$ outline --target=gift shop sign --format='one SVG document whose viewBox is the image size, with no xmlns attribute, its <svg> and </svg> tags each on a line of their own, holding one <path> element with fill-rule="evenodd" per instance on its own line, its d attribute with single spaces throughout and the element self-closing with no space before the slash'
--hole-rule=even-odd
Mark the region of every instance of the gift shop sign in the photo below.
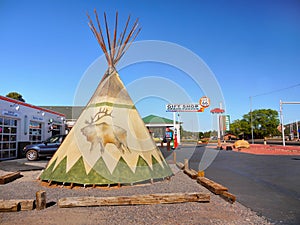
<svg viewBox="0 0 300 225">
<path fill-rule="evenodd" d="M 166 111 L 169 112 L 203 112 L 205 108 L 209 107 L 210 103 L 210 101 L 208 97 L 204 96 L 205 97 L 200 98 L 199 103 L 178 104 L 167 104 L 166 107 Z"/>
</svg>

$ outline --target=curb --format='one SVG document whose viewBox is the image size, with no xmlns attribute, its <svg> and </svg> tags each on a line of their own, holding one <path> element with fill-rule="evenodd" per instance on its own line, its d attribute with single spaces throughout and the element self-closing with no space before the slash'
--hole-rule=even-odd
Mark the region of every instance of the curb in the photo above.
<svg viewBox="0 0 300 225">
<path fill-rule="evenodd" d="M 223 199 L 232 204 L 233 203 L 236 201 L 236 196 L 231 193 L 228 192 L 228 188 L 224 186 L 205 177 L 204 176 L 204 171 L 200 171 L 198 172 L 192 169 L 189 169 L 188 166 L 188 162 L 185 158 L 185 164 L 184 164 L 180 162 L 176 162 L 177 167 L 182 170 L 183 170 L 183 172 L 193 179 L 196 179 L 198 184 L 200 184 L 216 195 L 220 195 Z"/>
</svg>

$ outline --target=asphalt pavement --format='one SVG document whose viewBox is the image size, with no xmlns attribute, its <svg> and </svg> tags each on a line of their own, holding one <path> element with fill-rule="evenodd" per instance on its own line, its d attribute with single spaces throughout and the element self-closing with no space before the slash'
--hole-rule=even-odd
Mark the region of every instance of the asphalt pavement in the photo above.
<svg viewBox="0 0 300 225">
<path fill-rule="evenodd" d="M 44 169 L 49 160 L 43 160 L 33 161 L 31 162 L 29 161 L 25 158 L 20 158 L 22 159 L 18 159 L 10 160 L 0 161 L 0 170 L 6 171 L 7 172 L 24 171 L 40 170 Z"/>
<path fill-rule="evenodd" d="M 266 217 L 271 222 L 277 224 L 300 224 L 300 156 L 260 155 L 255 155 L 237 152 L 212 149 L 202 146 L 194 147 L 190 146 L 188 147 L 182 147 L 176 150 L 177 161 L 183 162 L 184 158 L 189 158 L 190 167 L 198 172 L 201 159 L 205 155 L 205 160 L 212 161 L 206 164 L 210 164 L 205 171 L 205 176 L 229 188 L 229 192 L 237 196 L 237 200 L 244 205 L 256 212 L 258 215 Z M 171 152 L 163 150 L 164 154 L 171 160 Z M 207 155 L 214 156 L 209 158 Z"/>
</svg>

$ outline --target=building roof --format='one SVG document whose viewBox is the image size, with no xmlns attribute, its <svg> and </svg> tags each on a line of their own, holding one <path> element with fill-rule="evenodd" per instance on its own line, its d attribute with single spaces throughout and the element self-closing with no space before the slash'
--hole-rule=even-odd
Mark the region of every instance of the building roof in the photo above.
<svg viewBox="0 0 300 225">
<path fill-rule="evenodd" d="M 58 112 L 63 114 L 66 115 L 66 119 L 69 120 L 77 120 L 85 107 L 83 106 L 41 106 L 41 107 Z M 155 115 L 150 115 L 143 118 L 142 119 L 145 124 L 173 124 L 173 120 Z M 179 121 L 176 121 L 176 123 L 179 123 Z"/>
<path fill-rule="evenodd" d="M 144 116 L 143 120 L 145 124 L 173 124 L 173 120 L 162 117 L 161 117 L 154 115 L 150 115 L 145 117 Z M 178 121 L 175 122 L 178 123 Z"/>
<path fill-rule="evenodd" d="M 85 107 L 83 106 L 40 106 L 42 107 L 51 110 L 61 113 L 65 115 L 67 120 L 77 120 L 79 117 L 81 113 Z"/>
</svg>

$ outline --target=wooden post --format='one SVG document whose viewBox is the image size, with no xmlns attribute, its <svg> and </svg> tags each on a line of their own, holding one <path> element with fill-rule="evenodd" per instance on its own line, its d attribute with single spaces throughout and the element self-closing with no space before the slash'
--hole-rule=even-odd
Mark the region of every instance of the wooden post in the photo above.
<svg viewBox="0 0 300 225">
<path fill-rule="evenodd" d="M 176 163 L 176 153 L 177 152 L 173 151 L 173 159 L 175 165 Z"/>
<path fill-rule="evenodd" d="M 189 164 L 188 159 L 184 159 L 184 169 L 189 169 Z"/>
<path fill-rule="evenodd" d="M 36 209 L 38 210 L 42 210 L 46 208 L 46 192 L 41 190 L 37 192 L 36 193 Z"/>
</svg>

